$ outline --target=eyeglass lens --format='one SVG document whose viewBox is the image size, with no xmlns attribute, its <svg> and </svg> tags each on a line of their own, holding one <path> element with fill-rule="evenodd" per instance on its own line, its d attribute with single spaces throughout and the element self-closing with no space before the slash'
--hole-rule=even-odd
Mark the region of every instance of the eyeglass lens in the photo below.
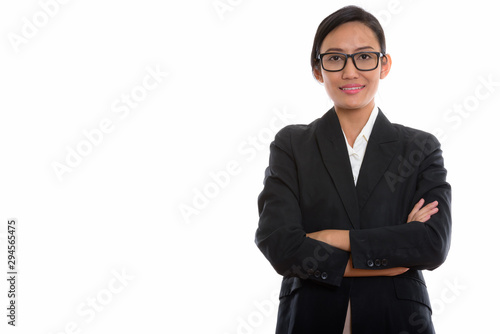
<svg viewBox="0 0 500 334">
<path fill-rule="evenodd" d="M 355 66 L 360 70 L 372 70 L 376 68 L 378 64 L 378 54 L 376 53 L 366 52 L 368 53 L 357 53 L 352 56 Z M 338 53 L 330 53 L 323 55 L 322 60 L 323 66 L 325 70 L 336 71 L 342 70 L 346 63 L 348 57 L 344 54 Z"/>
</svg>

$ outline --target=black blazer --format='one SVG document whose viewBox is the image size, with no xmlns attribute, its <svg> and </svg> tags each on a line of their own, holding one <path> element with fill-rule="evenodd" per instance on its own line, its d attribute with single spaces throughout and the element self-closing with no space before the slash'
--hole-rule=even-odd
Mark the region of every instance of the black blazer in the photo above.
<svg viewBox="0 0 500 334">
<path fill-rule="evenodd" d="M 308 125 L 291 125 L 280 130 L 270 147 L 270 161 L 265 173 L 264 188 L 258 199 L 260 217 L 255 242 L 277 272 L 283 276 L 276 333 L 342 333 L 349 298 L 351 300 L 353 333 L 434 333 L 429 298 L 421 269 L 433 270 L 443 263 L 450 247 L 451 225 L 451 188 L 447 182 L 440 144 L 434 136 L 425 132 L 391 123 L 380 110 L 367 145 L 357 183 L 355 187 L 345 141 L 337 115 L 333 107 L 321 118 Z M 322 242 L 306 237 L 306 233 L 324 229 L 339 229 L 350 230 L 351 254 Z M 344 278 L 343 274 L 350 254 L 355 268 L 374 270 L 395 267 L 410 267 L 406 273 L 393 277 L 374 277 Z M 407 223 L 408 214 L 421 197 L 427 204 L 437 199 L 439 211 L 427 223 L 415 222 Z"/>
</svg>

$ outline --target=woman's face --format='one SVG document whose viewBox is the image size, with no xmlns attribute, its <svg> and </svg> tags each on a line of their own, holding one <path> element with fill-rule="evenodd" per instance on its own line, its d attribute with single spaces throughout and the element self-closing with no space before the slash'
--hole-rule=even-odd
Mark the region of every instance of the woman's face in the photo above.
<svg viewBox="0 0 500 334">
<path fill-rule="evenodd" d="M 344 69 L 337 72 L 330 72 L 326 71 L 321 67 L 319 71 L 315 69 L 314 73 L 317 80 L 323 83 L 328 94 L 333 101 L 337 111 L 347 111 L 372 110 L 374 106 L 374 97 L 378 88 L 379 80 L 385 78 L 389 72 L 391 65 L 391 60 L 389 54 L 385 58 L 381 58 L 377 68 L 371 71 L 359 71 L 354 65 L 350 57 Z M 360 22 L 348 22 L 337 27 L 328 34 L 323 41 L 320 49 L 320 53 L 331 52 L 338 52 L 350 54 L 362 51 L 371 51 L 380 52 L 380 46 L 377 38 L 374 32 L 368 27 Z"/>
</svg>

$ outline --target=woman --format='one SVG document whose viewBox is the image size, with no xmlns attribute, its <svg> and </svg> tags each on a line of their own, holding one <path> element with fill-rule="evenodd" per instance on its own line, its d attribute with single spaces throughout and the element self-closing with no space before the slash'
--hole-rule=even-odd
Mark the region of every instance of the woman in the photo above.
<svg viewBox="0 0 500 334">
<path fill-rule="evenodd" d="M 359 7 L 347 6 L 328 16 L 318 27 L 311 56 L 312 71 L 316 79 L 323 84 L 334 105 L 324 116 L 308 125 L 289 125 L 278 133 L 270 148 L 270 162 L 265 174 L 264 187 L 258 201 L 260 218 L 256 236 L 256 244 L 279 274 L 283 275 L 276 333 L 434 333 L 429 298 L 421 270 L 433 270 L 444 262 L 450 246 L 451 224 L 451 189 L 447 181 L 440 145 L 435 137 L 425 132 L 391 123 L 376 106 L 374 99 L 380 80 L 388 76 L 391 66 L 391 57 L 387 54 L 383 30 L 375 17 Z"/>
</svg>

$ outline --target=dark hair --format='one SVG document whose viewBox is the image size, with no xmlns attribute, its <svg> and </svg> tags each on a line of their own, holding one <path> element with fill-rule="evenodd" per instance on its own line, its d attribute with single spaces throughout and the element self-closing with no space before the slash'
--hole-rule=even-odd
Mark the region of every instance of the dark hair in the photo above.
<svg viewBox="0 0 500 334">
<path fill-rule="evenodd" d="M 356 21 L 363 23 L 375 33 L 381 48 L 381 53 L 386 54 L 386 47 L 384 31 L 377 18 L 370 13 L 359 7 L 351 5 L 341 8 L 324 19 L 318 27 L 314 40 L 311 55 L 311 64 L 313 72 L 315 68 L 319 69 L 319 61 L 318 57 L 320 53 L 320 48 L 323 41 L 328 34 L 337 27 L 345 23 Z"/>
</svg>

